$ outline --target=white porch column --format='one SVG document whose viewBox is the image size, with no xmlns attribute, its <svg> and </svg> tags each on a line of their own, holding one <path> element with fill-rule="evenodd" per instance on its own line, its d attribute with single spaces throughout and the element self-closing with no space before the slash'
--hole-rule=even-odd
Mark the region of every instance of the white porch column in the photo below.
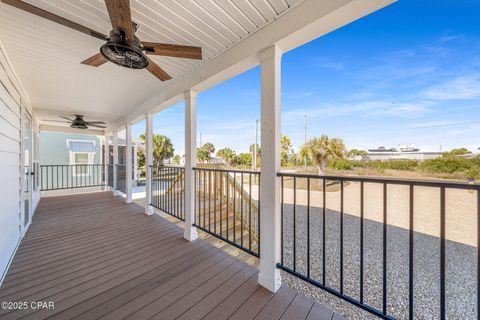
<svg viewBox="0 0 480 320">
<path fill-rule="evenodd" d="M 105 190 L 109 190 L 108 182 L 109 180 L 109 174 L 114 174 L 111 172 L 109 172 L 109 138 L 106 134 L 104 137 L 104 156 L 103 154 L 105 166 L 104 168 Z"/>
<path fill-rule="evenodd" d="M 194 188 L 195 178 L 193 169 L 196 165 L 196 92 L 189 90 L 184 92 L 185 106 L 185 225 L 184 238 L 190 241 L 194 241 L 198 238 L 197 229 L 193 225 L 195 218 L 195 197 Z"/>
<path fill-rule="evenodd" d="M 133 167 L 132 154 L 132 139 L 131 126 L 132 125 L 129 124 L 125 125 L 126 137 L 126 176 L 125 180 L 126 186 L 125 185 L 126 199 L 126 203 L 131 203 L 133 202 L 132 197 L 132 186 L 133 182 L 132 178 L 133 170 L 132 165 Z"/>
<path fill-rule="evenodd" d="M 118 163 L 118 131 L 114 131 L 113 134 L 113 188 L 113 192 L 114 196 L 119 196 L 120 194 L 121 193 L 117 190 L 118 184 L 118 179 L 117 175 L 118 171 L 117 169 Z"/>
<path fill-rule="evenodd" d="M 260 251 L 260 263 L 258 279 L 259 284 L 275 293 L 281 286 L 281 278 L 280 271 L 275 266 L 280 261 L 281 247 L 281 193 L 279 180 L 276 175 L 280 168 L 280 141 L 281 137 L 280 124 L 280 98 L 281 76 L 281 58 L 282 52 L 276 45 L 266 49 L 260 53 L 261 69 L 261 143 L 262 153 L 260 187 L 261 200 L 260 205 L 260 232 L 261 236 Z"/>
<path fill-rule="evenodd" d="M 151 206 L 152 198 L 151 192 L 152 182 L 152 176 L 153 154 L 153 118 L 151 114 L 147 113 L 145 116 L 146 126 L 145 153 L 146 159 L 145 163 L 146 169 L 146 207 L 145 214 L 150 215 L 154 213 L 153 207 Z"/>
</svg>

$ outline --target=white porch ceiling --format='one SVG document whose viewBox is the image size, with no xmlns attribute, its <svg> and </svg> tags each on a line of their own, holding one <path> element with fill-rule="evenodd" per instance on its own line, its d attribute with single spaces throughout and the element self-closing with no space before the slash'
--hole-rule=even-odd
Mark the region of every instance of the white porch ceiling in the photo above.
<svg viewBox="0 0 480 320">
<path fill-rule="evenodd" d="M 55 119 L 57 115 L 85 114 L 88 120 L 102 120 L 110 124 L 129 113 L 137 105 L 162 91 L 173 82 L 216 57 L 303 1 L 299 0 L 131 0 L 132 20 L 141 26 L 136 35 L 144 41 L 200 46 L 203 50 L 203 61 L 153 56 L 153 60 L 173 77 L 172 81 L 162 82 L 145 70 L 130 70 L 107 63 L 97 68 L 79 64 L 85 59 L 97 53 L 102 41 L 47 20 L 17 9 L 0 2 L 0 38 L 27 93 L 41 124 L 46 119 Z M 26 2 L 105 34 L 112 30 L 104 2 L 100 0 L 26 0 Z"/>
<path fill-rule="evenodd" d="M 45 119 L 55 119 L 59 115 L 84 114 L 87 121 L 104 120 L 110 131 L 126 123 L 131 123 L 139 119 L 147 112 L 158 112 L 181 98 L 183 92 L 190 89 L 201 91 L 244 71 L 259 63 L 259 52 L 275 44 L 285 51 L 290 50 L 390 4 L 396 0 L 131 0 L 132 20 L 141 26 L 136 35 L 143 41 L 189 45 L 202 47 L 204 59 L 200 61 L 168 57 L 150 56 L 153 60 L 173 77 L 171 81 L 161 82 L 146 70 L 131 70 L 107 63 L 97 68 L 80 64 L 85 59 L 99 52 L 102 41 L 87 35 L 12 7 L 0 2 L 0 39 L 28 95 L 40 123 L 53 125 Z M 112 30 L 104 0 L 24 0 L 31 4 L 105 34 Z"/>
</svg>

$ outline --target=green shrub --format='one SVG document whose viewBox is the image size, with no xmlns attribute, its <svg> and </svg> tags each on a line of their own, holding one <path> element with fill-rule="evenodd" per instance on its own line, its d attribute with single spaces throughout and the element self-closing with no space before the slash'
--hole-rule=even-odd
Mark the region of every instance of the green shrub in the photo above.
<svg viewBox="0 0 480 320">
<path fill-rule="evenodd" d="M 473 159 L 469 159 L 461 158 L 454 156 L 447 156 L 440 158 L 434 159 L 430 159 L 425 161 L 421 164 L 421 168 L 425 171 L 433 173 L 451 173 L 469 170 L 475 166 Z"/>
<path fill-rule="evenodd" d="M 354 166 L 352 163 L 352 161 L 345 159 L 331 159 L 330 161 L 329 159 L 328 167 L 337 170 L 352 170 Z"/>
</svg>

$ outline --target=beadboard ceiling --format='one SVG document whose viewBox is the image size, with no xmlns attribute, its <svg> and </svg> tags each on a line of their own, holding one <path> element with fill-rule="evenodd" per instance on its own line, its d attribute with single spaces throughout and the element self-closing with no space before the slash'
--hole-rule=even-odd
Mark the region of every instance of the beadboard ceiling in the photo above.
<svg viewBox="0 0 480 320">
<path fill-rule="evenodd" d="M 173 80 L 162 82 L 145 70 L 130 70 L 108 63 L 97 68 L 80 64 L 85 59 L 97 53 L 103 42 L 92 37 L 4 4 L 0 2 L 0 38 L 41 122 L 46 119 L 55 119 L 56 115 L 86 114 L 89 119 L 100 120 L 112 123 L 150 96 L 157 94 L 177 79 L 184 77 L 201 65 L 213 59 L 303 1 L 299 0 L 131 0 L 132 19 L 141 26 L 136 34 L 143 41 L 147 41 L 197 46 L 202 47 L 204 59 L 200 61 L 177 58 L 151 56 L 154 61 L 172 76 Z M 26 2 L 105 34 L 112 30 L 104 2 L 100 0 L 26 0 Z"/>
</svg>

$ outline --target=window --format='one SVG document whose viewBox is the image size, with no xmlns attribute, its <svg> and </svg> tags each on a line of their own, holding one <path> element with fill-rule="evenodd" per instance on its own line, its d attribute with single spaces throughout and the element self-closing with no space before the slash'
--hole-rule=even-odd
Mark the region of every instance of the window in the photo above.
<svg viewBox="0 0 480 320">
<path fill-rule="evenodd" d="M 67 139 L 67 146 L 70 152 L 70 165 L 73 165 L 73 176 L 89 176 L 91 173 L 91 166 L 88 166 L 94 164 L 95 146 L 95 141 L 89 140 L 73 140 Z"/>
<path fill-rule="evenodd" d="M 70 152 L 70 164 L 73 165 L 73 175 L 76 176 L 86 176 L 90 175 L 90 164 L 93 164 L 93 158 L 94 154 L 92 153 L 78 152 Z"/>
<path fill-rule="evenodd" d="M 74 159 L 75 164 L 88 164 L 89 162 L 89 154 L 87 153 L 74 153 Z"/>
</svg>

